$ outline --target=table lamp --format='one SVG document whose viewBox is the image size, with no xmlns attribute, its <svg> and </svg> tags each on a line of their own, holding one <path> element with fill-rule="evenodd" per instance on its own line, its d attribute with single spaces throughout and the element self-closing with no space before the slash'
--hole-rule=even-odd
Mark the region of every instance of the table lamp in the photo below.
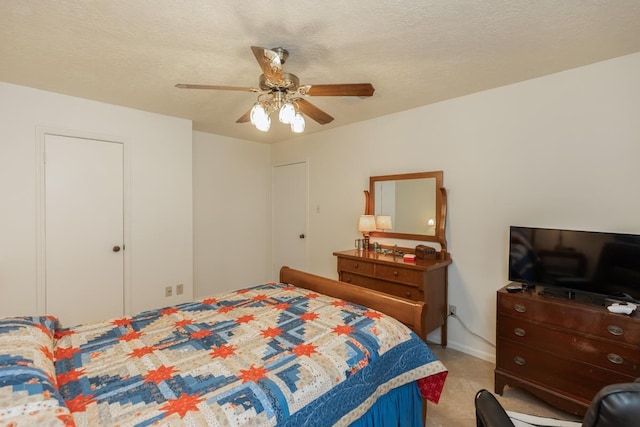
<svg viewBox="0 0 640 427">
<path fill-rule="evenodd" d="M 369 249 L 369 232 L 376 231 L 376 223 L 374 215 L 361 215 L 359 221 L 358 230 L 363 233 L 364 241 L 364 249 L 367 250 Z"/>
</svg>

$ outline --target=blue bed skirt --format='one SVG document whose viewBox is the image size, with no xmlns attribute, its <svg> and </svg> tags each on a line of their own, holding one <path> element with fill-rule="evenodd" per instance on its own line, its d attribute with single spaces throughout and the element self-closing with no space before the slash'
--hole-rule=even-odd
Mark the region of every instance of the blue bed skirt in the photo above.
<svg viewBox="0 0 640 427">
<path fill-rule="evenodd" d="M 423 426 L 422 413 L 422 401 L 419 389 L 416 382 L 410 383 L 392 390 L 383 396 L 357 421 L 351 424 L 350 427 L 392 426 L 403 427 L 414 427 Z"/>
</svg>

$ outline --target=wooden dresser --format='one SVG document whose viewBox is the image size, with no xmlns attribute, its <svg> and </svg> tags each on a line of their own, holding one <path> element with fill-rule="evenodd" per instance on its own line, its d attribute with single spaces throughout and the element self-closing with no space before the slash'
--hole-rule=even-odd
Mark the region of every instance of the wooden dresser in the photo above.
<svg viewBox="0 0 640 427">
<path fill-rule="evenodd" d="M 417 301 L 425 301 L 428 306 L 426 322 L 426 334 L 441 326 L 441 346 L 447 346 L 447 267 L 452 261 L 448 254 L 435 259 L 418 260 L 414 263 L 404 262 L 401 256 L 384 255 L 373 251 L 348 250 L 334 253 L 337 258 L 339 280 L 356 285 Z M 421 337 L 426 340 L 426 336 Z"/>
<path fill-rule="evenodd" d="M 496 393 L 502 394 L 505 385 L 519 387 L 527 390 L 553 405 L 574 414 L 583 415 L 595 394 L 605 385 L 633 381 L 640 376 L 640 317 L 636 312 L 631 316 L 610 313 L 604 306 L 541 294 L 540 289 L 508 294 L 505 287 L 497 292 L 497 332 L 495 386 Z"/>
</svg>

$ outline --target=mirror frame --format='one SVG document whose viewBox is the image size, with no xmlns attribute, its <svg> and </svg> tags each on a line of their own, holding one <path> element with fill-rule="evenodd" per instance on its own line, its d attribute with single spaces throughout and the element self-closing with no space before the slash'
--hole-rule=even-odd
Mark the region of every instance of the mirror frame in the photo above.
<svg viewBox="0 0 640 427">
<path fill-rule="evenodd" d="M 375 176 L 370 177 L 369 187 L 369 191 L 365 191 L 366 200 L 365 214 L 370 215 L 374 215 L 375 198 L 375 186 L 376 182 L 427 178 L 435 178 L 436 182 L 436 211 L 435 235 L 389 232 L 370 232 L 369 235 L 375 237 L 384 237 L 433 242 L 439 243 L 441 247 L 441 252 L 446 252 L 445 226 L 446 222 L 446 191 L 443 185 L 443 171 L 433 171 L 429 172 Z"/>
</svg>

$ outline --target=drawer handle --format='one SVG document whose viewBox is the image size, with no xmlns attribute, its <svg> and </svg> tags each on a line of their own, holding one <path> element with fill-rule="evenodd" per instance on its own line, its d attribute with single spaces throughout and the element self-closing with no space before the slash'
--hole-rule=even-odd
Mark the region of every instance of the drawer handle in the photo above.
<svg viewBox="0 0 640 427">
<path fill-rule="evenodd" d="M 355 266 L 354 267 L 355 269 L 359 268 L 359 264 L 357 263 L 353 265 Z"/>
<path fill-rule="evenodd" d="M 526 311 L 526 307 L 522 304 L 515 304 L 514 307 L 515 311 L 521 313 L 525 313 Z"/>
<path fill-rule="evenodd" d="M 394 271 L 393 274 L 396 278 L 398 276 L 398 272 L 396 271 Z"/>
<path fill-rule="evenodd" d="M 620 327 L 616 325 L 609 325 L 607 328 L 608 332 L 613 335 L 618 336 L 624 335 L 623 334 L 623 328 Z"/>
<path fill-rule="evenodd" d="M 347 278 L 346 282 L 349 283 L 351 283 L 352 279 L 351 278 Z"/>
<path fill-rule="evenodd" d="M 526 335 L 526 331 L 524 329 L 520 328 L 515 328 L 514 330 L 514 334 L 520 337 L 524 337 Z"/>
<path fill-rule="evenodd" d="M 517 357 L 514 357 L 514 363 L 520 366 L 524 366 L 526 362 L 524 358 L 519 356 L 515 356 Z"/>
<path fill-rule="evenodd" d="M 623 364 L 624 362 L 624 358 L 621 356 L 617 354 L 613 353 L 609 353 L 607 356 L 607 358 L 611 363 L 618 364 Z"/>
<path fill-rule="evenodd" d="M 411 292 L 409 291 L 408 290 L 405 294 L 407 298 L 410 298 L 411 296 Z"/>
</svg>

